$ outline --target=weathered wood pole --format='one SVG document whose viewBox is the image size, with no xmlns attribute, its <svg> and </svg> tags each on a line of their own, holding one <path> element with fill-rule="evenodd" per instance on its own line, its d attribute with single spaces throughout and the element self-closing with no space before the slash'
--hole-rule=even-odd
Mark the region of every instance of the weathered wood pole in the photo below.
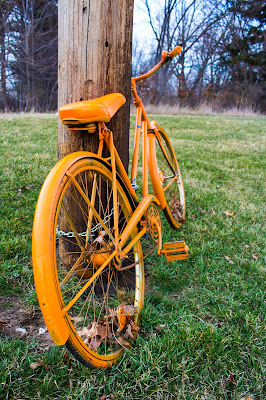
<svg viewBox="0 0 266 400">
<path fill-rule="evenodd" d="M 120 92 L 126 97 L 127 101 L 109 123 L 109 128 L 113 131 L 115 144 L 125 166 L 127 169 L 129 154 L 128 150 L 129 136 L 130 97 L 131 60 L 132 50 L 133 0 L 59 0 L 58 4 L 59 22 L 59 35 L 58 106 L 68 103 L 96 98 L 114 92 Z M 98 135 L 90 135 L 81 131 L 74 134 L 69 132 L 59 121 L 58 136 L 58 157 L 61 158 L 71 152 L 81 150 L 97 152 Z"/>
</svg>

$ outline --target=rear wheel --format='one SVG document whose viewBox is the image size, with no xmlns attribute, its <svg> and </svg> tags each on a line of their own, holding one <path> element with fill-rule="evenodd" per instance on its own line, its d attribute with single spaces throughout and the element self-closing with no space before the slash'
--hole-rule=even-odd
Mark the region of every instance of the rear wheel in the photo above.
<svg viewBox="0 0 266 400">
<path fill-rule="evenodd" d="M 179 228 L 185 219 L 185 211 L 186 209 L 184 188 L 181 174 L 177 159 L 174 152 L 172 145 L 165 131 L 161 127 L 157 127 L 157 132 L 152 133 L 149 135 L 150 145 L 150 153 L 149 161 L 152 180 L 153 189 L 163 205 L 163 211 L 168 221 L 173 228 Z"/>
<path fill-rule="evenodd" d="M 63 311 L 69 332 L 67 346 L 77 359 L 85 364 L 103 368 L 116 362 L 119 358 L 124 348 L 128 347 L 137 336 L 138 328 L 139 314 L 142 307 L 144 294 L 144 275 L 141 245 L 139 241 L 121 262 L 112 256 L 114 252 L 114 244 L 112 240 L 114 233 L 114 221 L 112 175 L 110 169 L 100 160 L 85 158 L 74 163 L 66 170 L 58 188 L 51 195 L 55 200 L 51 206 L 53 207 L 50 225 L 53 231 L 51 237 L 54 237 L 52 263 L 49 267 L 53 269 L 54 281 L 50 284 L 55 285 L 58 295 L 58 300 Z M 119 221 L 119 236 L 124 229 L 133 211 L 130 197 L 119 178 L 117 184 L 118 198 L 117 202 Z M 130 238 L 134 238 L 138 232 L 137 227 Z"/>
</svg>

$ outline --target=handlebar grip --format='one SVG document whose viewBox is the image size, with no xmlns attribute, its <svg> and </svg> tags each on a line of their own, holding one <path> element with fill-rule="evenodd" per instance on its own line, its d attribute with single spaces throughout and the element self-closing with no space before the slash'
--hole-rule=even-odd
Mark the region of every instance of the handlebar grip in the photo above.
<svg viewBox="0 0 266 400">
<path fill-rule="evenodd" d="M 177 56 L 182 50 L 181 46 L 178 46 L 174 48 L 169 54 L 170 57 L 173 58 Z"/>
</svg>

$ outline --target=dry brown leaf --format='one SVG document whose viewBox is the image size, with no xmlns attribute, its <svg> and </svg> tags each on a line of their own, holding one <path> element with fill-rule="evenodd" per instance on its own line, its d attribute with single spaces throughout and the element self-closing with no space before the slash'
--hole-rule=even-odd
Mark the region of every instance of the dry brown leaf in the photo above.
<svg viewBox="0 0 266 400">
<path fill-rule="evenodd" d="M 138 332 L 140 328 L 139 326 L 135 325 L 133 321 L 129 322 L 131 323 L 132 330 L 136 332 Z"/>
<path fill-rule="evenodd" d="M 230 373 L 229 372 L 229 377 L 228 377 L 230 384 L 234 385 L 232 386 L 237 386 L 237 384 L 234 379 L 234 374 Z"/>
<path fill-rule="evenodd" d="M 165 328 L 166 328 L 166 324 L 162 324 L 154 326 L 154 328 L 158 333 L 162 333 Z"/>
<path fill-rule="evenodd" d="M 122 290 L 118 289 L 117 290 L 116 292 L 118 297 L 120 297 L 120 298 L 124 296 L 126 292 L 124 291 L 126 290 L 120 289 Z"/>
<path fill-rule="evenodd" d="M 75 323 L 81 322 L 85 319 L 82 317 L 70 317 L 71 321 L 73 321 Z"/>
<path fill-rule="evenodd" d="M 108 309 L 109 314 L 104 317 L 105 319 L 109 319 L 108 320 L 117 316 L 117 311 L 118 313 L 119 306 L 118 309 Z"/>
<path fill-rule="evenodd" d="M 70 359 L 68 351 L 65 351 L 64 356 L 63 354 L 63 359 L 64 363 L 68 364 L 68 363 Z"/>
<path fill-rule="evenodd" d="M 88 339 L 90 339 L 95 336 L 97 335 L 97 330 L 98 324 L 94 321 L 89 330 L 87 327 L 83 327 L 82 330 L 77 332 L 80 337 L 84 336 Z"/>
<path fill-rule="evenodd" d="M 182 206 L 179 199 L 177 198 L 176 194 L 173 194 L 169 204 L 170 204 L 172 215 L 173 213 L 174 218 L 180 221 L 180 222 L 184 222 L 185 220 L 182 215 Z"/>
<path fill-rule="evenodd" d="M 254 398 L 248 395 L 243 396 L 245 397 L 240 398 L 240 400 L 254 400 Z"/>
<path fill-rule="evenodd" d="M 9 324 L 10 320 L 6 321 L 0 320 L 0 330 L 3 330 L 5 325 Z"/>
<path fill-rule="evenodd" d="M 134 339 L 134 337 L 132 333 L 132 329 L 130 323 L 127 327 L 125 334 L 123 336 L 124 340 L 125 339 L 129 338 Z"/>
<path fill-rule="evenodd" d="M 131 317 L 133 317 L 135 313 L 135 309 L 133 305 L 126 305 L 124 306 L 123 307 L 123 313 L 128 316 Z"/>
<path fill-rule="evenodd" d="M 105 339 L 107 336 L 107 331 L 106 327 L 103 326 L 99 324 L 96 329 L 97 335 L 98 336 L 99 336 L 101 340 Z"/>
<path fill-rule="evenodd" d="M 42 366 L 46 368 L 47 370 L 47 367 L 44 361 L 39 359 L 37 361 L 30 364 L 30 368 L 34 370 L 38 367 Z"/>
<path fill-rule="evenodd" d="M 85 327 L 83 327 L 82 330 L 77 331 L 77 333 L 80 337 L 85 336 L 87 337 L 88 335 L 89 330 Z"/>
<path fill-rule="evenodd" d="M 245 248 L 248 249 L 251 247 L 248 245 L 244 245 Z"/>
<path fill-rule="evenodd" d="M 100 340 L 95 336 L 96 337 L 94 337 L 91 339 L 89 347 L 94 351 L 97 352 L 98 347 L 101 345 L 102 341 Z"/>
<path fill-rule="evenodd" d="M 259 316 L 258 316 L 261 323 L 264 319 L 264 315 L 263 314 L 259 314 Z"/>
<path fill-rule="evenodd" d="M 25 186 L 23 186 L 17 190 L 19 195 L 21 195 L 23 190 L 29 190 L 30 188 L 29 187 L 24 185 Z"/>
<path fill-rule="evenodd" d="M 258 260 L 258 254 L 252 254 L 252 258 L 256 261 Z"/>
<path fill-rule="evenodd" d="M 227 209 L 224 213 L 225 215 L 230 217 L 235 218 L 236 217 L 236 213 L 233 211 L 230 213 Z"/>
<path fill-rule="evenodd" d="M 93 243 L 97 243 L 102 244 L 104 243 L 104 238 L 103 240 L 104 236 L 108 233 L 105 231 L 100 231 L 99 235 L 93 242 Z"/>
<path fill-rule="evenodd" d="M 117 339 L 119 343 L 123 346 L 128 347 L 130 346 L 130 343 L 125 340 L 121 337 L 118 337 Z"/>
<path fill-rule="evenodd" d="M 234 263 L 231 258 L 225 255 L 224 254 L 224 258 L 231 264 L 233 264 Z"/>
<path fill-rule="evenodd" d="M 86 333 L 86 335 L 88 339 L 89 339 L 97 335 L 97 329 L 98 325 L 94 320 L 91 327 Z"/>
<path fill-rule="evenodd" d="M 113 340 L 115 336 L 114 333 L 115 330 L 118 330 L 116 329 L 112 330 L 112 328 L 110 325 L 107 333 L 108 337 L 108 339 Z"/>
<path fill-rule="evenodd" d="M 16 217 L 15 220 L 22 220 L 26 218 L 25 216 L 19 216 L 21 217 Z"/>
</svg>

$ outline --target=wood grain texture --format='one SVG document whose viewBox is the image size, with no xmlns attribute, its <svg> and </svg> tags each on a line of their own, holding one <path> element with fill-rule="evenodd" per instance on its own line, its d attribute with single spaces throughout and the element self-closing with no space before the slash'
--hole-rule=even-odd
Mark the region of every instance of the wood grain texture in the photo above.
<svg viewBox="0 0 266 400">
<path fill-rule="evenodd" d="M 109 124 L 109 128 L 113 131 L 115 144 L 125 166 L 127 169 L 129 154 L 128 150 L 129 134 L 130 97 L 131 60 L 132 50 L 133 0 L 59 0 L 58 4 L 59 18 L 59 45 L 58 98 L 58 106 L 75 101 L 91 99 L 114 92 L 120 92 L 126 97 L 127 101 L 112 119 Z M 59 120 L 58 138 L 58 154 L 59 158 L 73 151 L 84 150 L 96 152 L 98 138 L 94 135 L 89 135 L 81 131 L 75 134 L 68 132 Z"/>
</svg>

